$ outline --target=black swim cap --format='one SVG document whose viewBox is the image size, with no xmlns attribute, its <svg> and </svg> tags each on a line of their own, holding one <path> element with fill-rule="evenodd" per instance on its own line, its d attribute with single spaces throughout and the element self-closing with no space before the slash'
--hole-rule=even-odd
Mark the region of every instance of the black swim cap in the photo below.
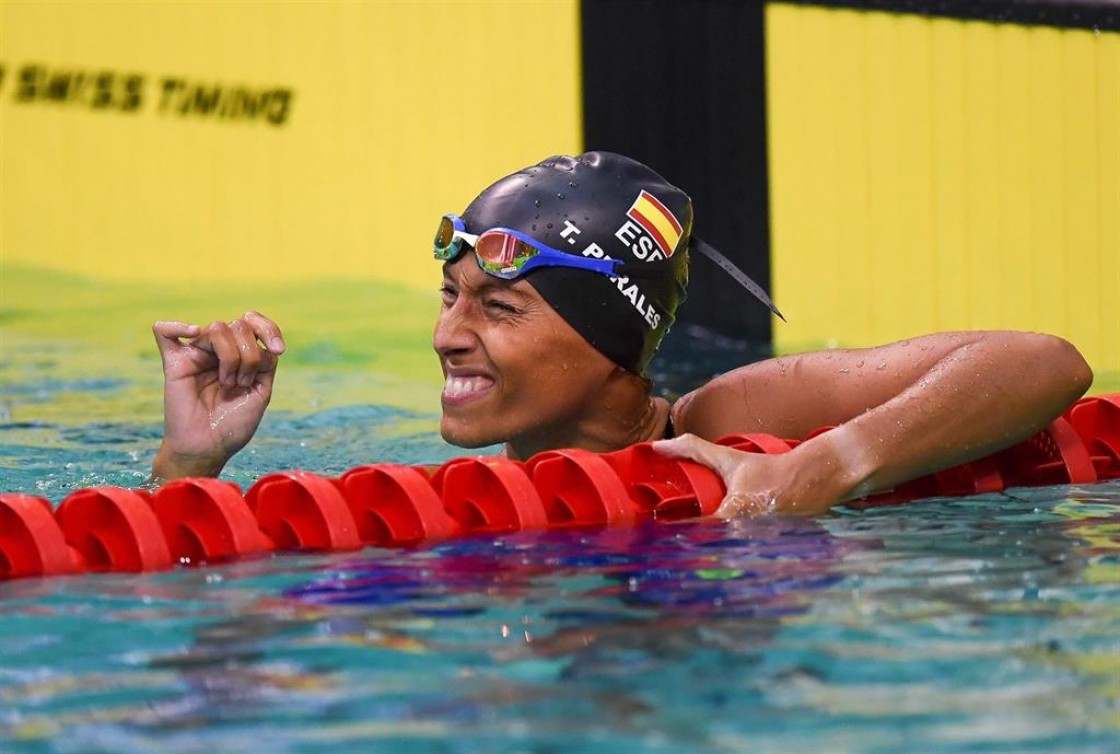
<svg viewBox="0 0 1120 754">
<path fill-rule="evenodd" d="M 544 267 L 530 271 L 525 278 L 555 311 L 590 344 L 616 364 L 641 376 L 673 322 L 688 283 L 688 246 L 693 217 L 690 197 L 643 164 L 615 153 L 588 152 L 576 157 L 556 156 L 497 181 L 479 195 L 461 215 L 469 232 L 477 234 L 497 226 L 518 230 L 548 246 L 571 254 L 625 260 L 635 272 L 615 278 L 572 268 Z"/>
</svg>

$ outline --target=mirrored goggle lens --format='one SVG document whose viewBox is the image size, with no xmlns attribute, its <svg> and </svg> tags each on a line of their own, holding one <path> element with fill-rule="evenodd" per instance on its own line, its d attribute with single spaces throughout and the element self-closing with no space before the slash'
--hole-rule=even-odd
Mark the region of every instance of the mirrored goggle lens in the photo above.
<svg viewBox="0 0 1120 754">
<path fill-rule="evenodd" d="M 509 234 L 497 230 L 481 234 L 475 246 L 475 253 L 480 263 L 486 271 L 505 277 L 516 277 L 525 263 L 539 252 L 535 247 Z"/>
<path fill-rule="evenodd" d="M 458 250 L 462 240 L 455 239 L 455 229 L 452 220 L 447 217 L 442 218 L 434 240 L 434 253 L 437 258 L 442 259 L 448 259 L 454 256 Z"/>
</svg>

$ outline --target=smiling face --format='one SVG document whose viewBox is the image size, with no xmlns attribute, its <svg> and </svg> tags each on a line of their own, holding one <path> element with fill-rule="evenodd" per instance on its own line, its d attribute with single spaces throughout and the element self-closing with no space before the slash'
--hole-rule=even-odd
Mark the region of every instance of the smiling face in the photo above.
<svg viewBox="0 0 1120 754">
<path fill-rule="evenodd" d="M 604 388 L 617 367 L 576 333 L 525 280 L 505 281 L 487 275 L 478 267 L 472 252 L 465 253 L 455 261 L 444 265 L 441 312 L 434 329 L 433 346 L 440 359 L 445 379 L 442 401 L 441 433 L 445 440 L 460 447 L 474 448 L 502 442 L 508 443 L 515 456 L 524 457 L 549 447 L 578 447 L 587 427 L 603 410 Z"/>
</svg>

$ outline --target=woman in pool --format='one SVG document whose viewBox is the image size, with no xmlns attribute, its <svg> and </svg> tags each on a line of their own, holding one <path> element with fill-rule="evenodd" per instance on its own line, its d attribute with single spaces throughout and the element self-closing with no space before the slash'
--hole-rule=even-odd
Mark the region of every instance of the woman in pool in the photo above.
<svg viewBox="0 0 1120 754">
<path fill-rule="evenodd" d="M 432 340 L 445 376 L 441 433 L 448 442 L 469 449 L 503 442 L 508 458 L 523 459 L 550 448 L 575 447 L 604 452 L 649 440 L 663 453 L 704 462 L 723 476 L 729 492 L 718 514 L 726 516 L 775 512 L 817 515 L 836 503 L 998 451 L 1039 431 L 1085 392 L 1093 376 L 1081 356 L 1065 340 L 1042 334 L 998 331 L 933 334 L 874 348 L 791 355 L 744 366 L 715 379 L 672 404 L 654 396 L 644 373 L 685 295 L 690 251 L 713 252 L 691 234 L 692 208 L 689 197 L 642 164 L 612 153 L 591 152 L 575 157 L 555 157 L 504 178 L 482 192 L 460 216 L 446 215 L 439 225 L 433 253 L 443 266 L 442 305 Z M 165 437 L 153 464 L 152 485 L 187 476 L 215 476 L 252 437 L 268 404 L 278 360 L 285 347 L 279 327 L 257 312 L 202 327 L 161 321 L 153 325 L 165 372 Z M 838 426 L 782 455 L 749 454 L 711 444 L 722 435 L 757 431 L 794 439 L 826 424 Z M 735 270 L 744 287 L 773 309 L 764 292 Z"/>
</svg>

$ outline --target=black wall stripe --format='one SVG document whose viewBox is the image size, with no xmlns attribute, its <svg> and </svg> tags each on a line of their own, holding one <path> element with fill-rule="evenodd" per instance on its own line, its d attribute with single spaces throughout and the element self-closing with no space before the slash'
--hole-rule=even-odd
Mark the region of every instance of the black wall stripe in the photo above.
<svg viewBox="0 0 1120 754">
<path fill-rule="evenodd" d="M 793 4 L 826 6 L 954 18 L 1026 25 L 1041 25 L 1070 28 L 1120 31 L 1120 2 L 1116 0 L 781 0 Z"/>
<path fill-rule="evenodd" d="M 763 3 L 737 0 L 583 0 L 581 10 L 585 148 L 618 151 L 648 164 L 691 195 L 695 205 L 694 233 L 725 253 L 749 275 L 769 290 L 769 221 L 765 123 Z M 679 311 L 679 323 L 699 325 L 726 336 L 770 343 L 771 333 L 768 311 L 700 254 L 693 256 L 689 298 Z"/>
</svg>

